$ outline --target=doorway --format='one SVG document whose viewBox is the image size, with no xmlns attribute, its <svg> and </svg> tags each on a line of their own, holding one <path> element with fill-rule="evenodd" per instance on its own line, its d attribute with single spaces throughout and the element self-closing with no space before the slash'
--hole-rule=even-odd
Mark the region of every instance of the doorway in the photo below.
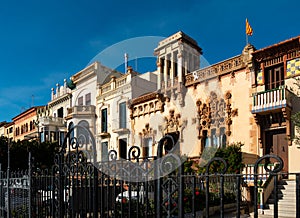
<svg viewBox="0 0 300 218">
<path fill-rule="evenodd" d="M 265 154 L 274 154 L 282 158 L 284 165 L 282 171 L 284 172 L 288 172 L 288 143 L 286 135 L 286 130 L 284 127 L 283 129 L 269 130 L 265 131 Z"/>
</svg>

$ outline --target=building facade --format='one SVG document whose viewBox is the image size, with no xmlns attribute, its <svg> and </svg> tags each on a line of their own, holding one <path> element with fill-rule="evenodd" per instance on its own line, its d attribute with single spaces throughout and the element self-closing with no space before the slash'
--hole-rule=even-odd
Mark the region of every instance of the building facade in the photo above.
<svg viewBox="0 0 300 218">
<path fill-rule="evenodd" d="M 257 153 L 257 144 L 255 136 L 253 134 L 256 130 L 255 122 L 249 108 L 251 104 L 251 54 L 254 49 L 251 45 L 246 46 L 241 54 L 221 62 L 202 69 L 200 69 L 200 57 L 202 50 L 195 41 L 182 32 L 178 32 L 161 42 L 155 50 L 158 59 L 157 62 L 158 80 L 161 85 L 157 92 L 145 95 L 133 100 L 131 107 L 132 119 L 134 131 L 139 133 L 134 136 L 142 146 L 143 154 L 149 154 L 156 155 L 157 145 L 158 140 L 167 134 L 175 136 L 179 143 L 181 154 L 191 157 L 201 157 L 206 147 L 223 147 L 230 143 L 242 141 L 245 144 L 243 148 L 244 152 L 249 154 L 247 159 Z M 152 140 L 152 146 L 150 149 L 146 142 Z"/>
<path fill-rule="evenodd" d="M 133 139 L 131 136 L 131 131 L 132 131 L 130 119 L 129 106 L 131 100 L 148 92 L 154 92 L 157 88 L 157 77 L 155 73 L 151 72 L 143 74 L 139 74 L 133 71 L 131 67 L 128 67 L 127 73 L 118 77 L 112 76 L 110 81 L 99 87 L 97 98 L 97 114 L 98 112 L 97 138 L 98 148 L 101 148 L 98 155 L 97 154 L 99 160 L 107 159 L 108 150 L 117 150 L 120 158 L 128 158 L 127 154 L 130 146 L 134 145 Z"/>
<path fill-rule="evenodd" d="M 283 171 L 288 172 L 295 172 L 300 170 L 296 163 L 300 154 L 300 148 L 298 144 L 292 140 L 297 132 L 295 127 L 292 122 L 291 116 L 300 110 L 299 103 L 299 88 L 296 84 L 300 74 L 300 37 L 296 37 L 271 46 L 258 50 L 253 53 L 254 72 L 252 87 L 252 100 L 253 104 L 251 110 L 256 122 L 258 129 L 257 133 L 258 145 L 258 154 L 262 155 L 271 153 L 279 156 L 283 159 L 284 163 Z"/>
<path fill-rule="evenodd" d="M 72 91 L 67 83 L 67 79 L 64 79 L 64 83 L 61 87 L 57 82 L 56 89 L 52 88 L 51 91 L 51 100 L 45 107 L 38 109 L 37 125 L 39 129 L 39 138 L 41 142 L 48 141 L 53 142 L 57 142 L 61 145 L 63 143 L 65 136 L 67 132 L 67 125 L 65 119 L 67 113 L 67 109 L 72 107 L 71 100 L 72 96 L 71 91 Z"/>
<path fill-rule="evenodd" d="M 67 132 L 71 130 L 76 126 L 80 126 L 87 130 L 96 138 L 97 160 L 106 160 L 109 150 L 116 150 L 120 158 L 128 158 L 127 154 L 130 147 L 134 145 L 141 147 L 143 156 L 156 156 L 158 142 L 164 135 L 172 135 L 178 145 L 178 149 L 182 154 L 192 158 L 199 158 L 206 152 L 207 148 L 215 148 L 224 147 L 230 144 L 240 142 L 244 144 L 242 148 L 245 163 L 254 163 L 258 156 L 271 153 L 279 155 L 285 162 L 284 172 L 295 172 L 300 170 L 298 166 L 294 164 L 300 154 L 300 147 L 293 139 L 298 133 L 292 121 L 292 115 L 300 110 L 299 87 L 295 85 L 296 80 L 300 75 L 300 37 L 296 37 L 262 49 L 256 50 L 253 45 L 248 44 L 243 48 L 240 54 L 207 67 L 201 68 L 201 61 L 202 50 L 194 39 L 180 31 L 160 42 L 154 52 L 157 58 L 157 71 L 140 74 L 128 67 L 127 72 L 123 74 L 95 62 L 73 75 L 69 85 L 65 79 L 62 86 L 57 84 L 56 89 L 52 89 L 51 100 L 46 107 L 34 107 L 13 118 L 13 122 L 5 125 L 4 136 L 16 141 L 35 136 L 39 133 L 41 141 L 57 141 L 62 142 Z M 78 138 L 82 136 L 88 141 L 87 134 L 78 129 L 72 133 Z M 36 129 L 34 124 L 39 124 Z"/>
<path fill-rule="evenodd" d="M 8 123 L 5 121 L 1 122 L 0 123 L 0 137 L 4 137 L 5 135 L 5 125 Z"/>
<path fill-rule="evenodd" d="M 35 107 L 32 107 L 21 113 L 12 119 L 14 123 L 14 136 L 13 140 L 16 141 L 21 141 L 25 139 L 30 140 L 35 139 L 33 140 L 38 139 L 38 128 L 36 127 L 37 115 L 37 111 L 41 108 L 43 108 L 43 106 L 39 106 Z"/>
<path fill-rule="evenodd" d="M 241 54 L 204 68 L 199 68 L 199 62 L 202 51 L 197 44 L 183 33 L 179 32 L 162 41 L 155 50 L 158 58 L 157 63 L 158 79 L 161 88 L 155 92 L 133 99 L 131 106 L 132 130 L 133 136 L 141 147 L 144 155 L 156 155 L 157 145 L 158 140 L 165 135 L 169 134 L 178 139 L 181 154 L 191 157 L 201 157 L 207 148 L 216 147 L 223 147 L 229 144 L 239 142 L 244 144 L 242 148 L 245 163 L 254 163 L 258 156 L 269 154 L 275 154 L 281 157 L 285 164 L 283 171 L 288 172 L 294 172 L 299 171 L 299 167 L 294 164 L 299 156 L 300 148 L 292 138 L 298 133 L 296 128 L 293 124 L 291 116 L 299 110 L 299 88 L 295 83 L 300 74 L 299 36 L 265 48 L 257 50 L 250 44 L 246 45 Z M 146 143 L 151 140 L 151 149 Z M 169 61 L 167 57 L 171 57 Z"/>
</svg>

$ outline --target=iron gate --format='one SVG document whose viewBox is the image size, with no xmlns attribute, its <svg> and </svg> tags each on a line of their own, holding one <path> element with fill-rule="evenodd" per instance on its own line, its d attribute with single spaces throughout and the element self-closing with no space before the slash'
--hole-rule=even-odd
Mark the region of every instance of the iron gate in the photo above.
<svg viewBox="0 0 300 218">
<path fill-rule="evenodd" d="M 31 167 L 21 175 L 10 176 L 16 180 L 10 180 L 8 187 L 5 173 L 1 172 L 0 185 L 1 196 L 0 201 L 1 217 L 6 217 L 9 210 L 11 217 L 158 217 L 210 217 L 213 213 L 220 214 L 219 217 L 224 217 L 227 208 L 233 209 L 236 217 L 241 217 L 242 211 L 249 213 L 252 205 L 254 217 L 258 217 L 258 211 L 259 199 L 257 193 L 260 186 L 259 181 L 260 176 L 257 172 L 258 163 L 271 158 L 276 159 L 279 163 L 277 168 L 271 170 L 267 168 L 268 161 L 265 161 L 265 168 L 271 177 L 275 177 L 274 184 L 277 188 L 277 183 L 283 164 L 282 160 L 276 156 L 270 155 L 262 157 L 256 162 L 253 176 L 254 180 L 254 195 L 253 202 L 247 202 L 242 193 L 246 186 L 245 181 L 247 176 L 240 174 L 226 174 L 227 163 L 221 158 L 213 158 L 206 164 L 206 174 L 198 175 L 194 174 L 188 175 L 184 173 L 181 157 L 174 152 L 166 151 L 167 155 L 163 155 L 164 144 L 168 141 L 175 144 L 171 136 L 166 136 L 158 142 L 158 155 L 154 157 L 142 157 L 140 148 L 136 146 L 131 147 L 128 152 L 128 159 L 119 159 L 117 152 L 113 150 L 109 152 L 107 161 L 97 162 L 96 149 L 96 143 L 91 133 L 85 127 L 77 126 L 67 134 L 60 152 L 55 156 L 55 163 L 51 169 L 41 171 L 35 170 L 31 172 Z M 299 187 L 300 174 L 297 174 L 296 198 L 297 202 L 295 217 L 299 217 L 300 194 Z M 209 175 L 209 169 L 212 163 L 217 161 L 223 166 L 222 171 Z M 276 196 L 274 207 L 274 217 L 278 217 L 278 200 Z M 18 189 L 15 193 L 20 199 L 15 198 L 11 188 Z M 81 133 L 77 138 L 73 137 L 73 131 Z M 24 207 L 16 209 L 20 201 Z"/>
</svg>

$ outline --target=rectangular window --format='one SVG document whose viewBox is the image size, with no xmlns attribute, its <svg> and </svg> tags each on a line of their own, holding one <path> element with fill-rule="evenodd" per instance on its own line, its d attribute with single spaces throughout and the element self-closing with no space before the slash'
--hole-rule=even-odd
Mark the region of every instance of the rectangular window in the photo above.
<svg viewBox="0 0 300 218">
<path fill-rule="evenodd" d="M 265 85 L 266 90 L 269 90 L 277 88 L 283 85 L 284 85 L 284 70 L 283 66 L 278 66 L 274 67 L 267 68 L 264 70 L 265 76 Z"/>
<path fill-rule="evenodd" d="M 107 161 L 108 159 L 108 142 L 101 142 L 101 161 Z"/>
<path fill-rule="evenodd" d="M 89 93 L 85 95 L 85 105 L 87 106 L 91 105 L 91 93 Z"/>
<path fill-rule="evenodd" d="M 41 142 L 45 142 L 44 133 L 45 132 L 41 132 L 40 135 L 40 140 Z"/>
<path fill-rule="evenodd" d="M 227 147 L 226 146 L 226 138 L 225 127 L 221 127 L 220 130 L 220 137 L 219 142 L 220 140 L 220 146 L 223 148 Z"/>
<path fill-rule="evenodd" d="M 64 116 L 63 113 L 63 107 L 62 107 L 58 109 L 57 112 L 57 116 L 61 118 L 65 117 Z"/>
<path fill-rule="evenodd" d="M 143 157 L 152 157 L 153 155 L 152 146 L 153 148 L 152 143 L 152 137 L 148 137 L 150 138 L 144 138 L 143 143 Z"/>
<path fill-rule="evenodd" d="M 107 108 L 103 109 L 101 111 L 101 132 L 103 133 L 107 132 Z"/>
<path fill-rule="evenodd" d="M 218 139 L 216 135 L 216 129 L 211 129 L 211 146 L 214 147 L 218 147 Z"/>
<path fill-rule="evenodd" d="M 83 105 L 83 96 L 82 96 L 78 98 L 78 105 L 81 106 Z"/>
<path fill-rule="evenodd" d="M 126 128 L 127 119 L 126 118 L 126 102 L 122 102 L 124 103 L 120 103 L 119 106 L 119 127 L 120 129 L 125 128 Z"/>
<path fill-rule="evenodd" d="M 126 159 L 127 157 L 127 140 L 126 138 L 124 139 L 119 139 L 119 152 L 120 158 Z"/>
</svg>

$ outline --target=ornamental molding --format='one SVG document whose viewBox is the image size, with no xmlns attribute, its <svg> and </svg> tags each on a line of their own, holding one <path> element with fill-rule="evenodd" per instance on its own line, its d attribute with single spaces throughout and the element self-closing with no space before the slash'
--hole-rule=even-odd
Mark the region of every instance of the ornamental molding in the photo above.
<svg viewBox="0 0 300 218">
<path fill-rule="evenodd" d="M 165 117 L 164 134 L 172 133 L 176 132 L 180 132 L 182 125 L 182 121 L 180 112 L 175 114 L 175 110 L 174 109 L 170 109 L 172 110 L 169 110 L 169 115 Z"/>
<path fill-rule="evenodd" d="M 165 98 L 160 94 L 155 93 L 151 93 L 151 94 L 143 96 L 128 102 L 128 106 L 130 110 L 130 118 L 133 119 L 136 117 L 143 116 L 158 112 L 163 113 L 164 109 L 165 102 Z"/>
<path fill-rule="evenodd" d="M 65 102 L 71 99 L 72 95 L 71 93 L 66 93 L 66 94 L 50 102 L 49 101 L 49 105 L 48 103 L 49 107 L 53 107 L 60 104 Z"/>
<path fill-rule="evenodd" d="M 218 133 L 220 129 L 223 126 L 226 130 L 225 134 L 230 137 L 231 133 L 232 117 L 238 116 L 238 109 L 232 109 L 232 105 L 231 103 L 232 99 L 232 95 L 230 91 L 227 91 L 223 97 L 219 97 L 215 92 L 211 92 L 209 98 L 206 102 L 202 102 L 199 98 L 196 103 L 197 111 L 197 115 L 193 122 L 197 124 L 198 136 L 199 140 L 206 136 L 204 133 L 206 130 L 208 137 L 210 134 L 210 129 L 216 129 Z"/>
<path fill-rule="evenodd" d="M 210 129 L 211 119 L 211 113 L 209 103 L 204 103 L 199 100 L 198 99 L 196 103 L 197 111 L 197 117 L 196 117 L 198 133 L 198 139 L 201 139 L 204 135 L 204 131 L 208 131 Z"/>
<path fill-rule="evenodd" d="M 237 56 L 221 62 L 205 68 L 197 70 L 185 76 L 185 85 L 188 86 L 194 85 L 195 83 L 199 83 L 215 78 L 219 77 L 222 75 L 234 72 L 245 68 L 247 66 L 246 65 L 243 60 L 244 56 L 242 55 L 238 55 L 240 56 Z"/>
</svg>

